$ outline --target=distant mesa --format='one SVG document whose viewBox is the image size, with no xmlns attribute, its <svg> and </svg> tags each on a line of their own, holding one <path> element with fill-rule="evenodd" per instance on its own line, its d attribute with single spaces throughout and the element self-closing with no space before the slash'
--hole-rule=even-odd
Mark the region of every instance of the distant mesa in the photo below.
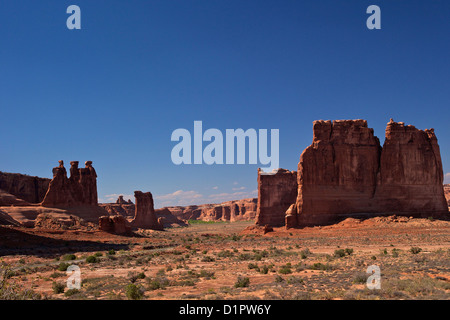
<svg viewBox="0 0 450 320">
<path fill-rule="evenodd" d="M 350 216 L 367 217 L 392 214 L 419 217 L 448 217 L 448 203 L 444 195 L 443 180 L 443 172 L 440 151 L 434 129 L 420 130 L 411 125 L 406 125 L 402 122 L 396 122 L 391 119 L 387 126 L 383 148 L 366 120 L 313 121 L 313 143 L 301 153 L 297 172 L 280 169 L 275 175 L 264 175 L 258 170 L 258 203 L 256 224 L 261 225 L 284 226 L 288 228 L 320 225 L 333 223 Z"/>
</svg>

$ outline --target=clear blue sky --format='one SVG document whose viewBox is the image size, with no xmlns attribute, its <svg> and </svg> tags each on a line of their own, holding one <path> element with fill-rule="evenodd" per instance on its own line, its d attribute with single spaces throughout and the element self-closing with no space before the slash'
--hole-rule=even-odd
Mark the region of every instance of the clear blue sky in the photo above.
<svg viewBox="0 0 450 320">
<path fill-rule="evenodd" d="M 116 194 L 132 195 L 134 190 L 151 191 L 156 199 L 156 205 L 214 202 L 256 195 L 258 165 L 174 165 L 169 155 L 175 143 L 170 141 L 172 131 L 178 128 L 193 130 L 193 120 L 203 120 L 203 128 L 232 129 L 280 129 L 280 167 L 296 170 L 300 153 L 312 141 L 312 121 L 319 119 L 365 119 L 383 142 L 385 125 L 391 117 L 422 129 L 434 127 L 440 144 L 445 173 L 450 173 L 450 0 L 425 1 L 333 0 L 325 1 L 195 0 L 104 0 L 40 0 L 0 1 L 0 107 L 1 115 L 0 170 L 49 177 L 58 160 L 91 160 L 98 173 L 99 198 L 104 201 Z M 66 29 L 66 8 L 72 3 L 81 7 L 82 30 Z M 372 4 L 380 5 L 382 30 L 366 29 L 366 8 Z"/>
</svg>

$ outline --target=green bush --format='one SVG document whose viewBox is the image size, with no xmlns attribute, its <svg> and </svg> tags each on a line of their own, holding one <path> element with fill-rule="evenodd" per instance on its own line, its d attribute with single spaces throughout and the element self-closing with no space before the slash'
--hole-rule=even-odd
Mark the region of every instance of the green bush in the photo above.
<svg viewBox="0 0 450 320">
<path fill-rule="evenodd" d="M 126 295 L 129 300 L 140 300 L 142 299 L 144 295 L 144 291 L 142 287 L 136 285 L 131 283 L 132 284 L 128 284 L 125 291 L 126 291 Z"/>
<path fill-rule="evenodd" d="M 150 290 L 165 289 L 171 283 L 166 278 L 162 277 L 156 277 L 155 279 L 149 278 L 147 278 L 148 289 Z"/>
<path fill-rule="evenodd" d="M 345 250 L 343 249 L 339 249 L 334 251 L 334 256 L 337 257 L 344 257 L 345 255 Z"/>
<path fill-rule="evenodd" d="M 67 271 L 67 268 L 71 265 L 68 263 L 61 262 L 58 267 L 57 269 L 60 271 Z"/>
<path fill-rule="evenodd" d="M 410 252 L 413 254 L 417 254 L 421 252 L 423 250 L 419 247 L 411 247 Z"/>
<path fill-rule="evenodd" d="M 201 261 L 204 262 L 214 262 L 215 260 L 214 258 L 209 256 L 206 256 L 202 258 Z"/>
<path fill-rule="evenodd" d="M 67 254 L 63 256 L 62 259 L 62 260 L 67 261 L 72 260 L 76 260 L 76 256 L 73 254 Z"/>
<path fill-rule="evenodd" d="M 78 289 L 70 289 L 68 290 L 63 294 L 67 297 L 69 297 L 76 294 L 80 292 Z"/>
<path fill-rule="evenodd" d="M 99 261 L 99 259 L 95 256 L 91 255 L 90 257 L 89 255 L 86 259 L 86 262 L 89 263 L 98 263 Z"/>
<path fill-rule="evenodd" d="M 318 262 L 319 263 L 314 263 L 311 267 L 310 265 L 310 269 L 315 270 L 317 270 L 328 271 L 332 269 L 331 265 L 327 264 L 325 264 Z"/>
<path fill-rule="evenodd" d="M 292 271 L 290 267 L 291 266 L 286 265 L 284 266 L 282 266 L 279 270 L 278 272 L 281 274 L 288 274 L 292 273 Z"/>
<path fill-rule="evenodd" d="M 63 283 L 53 282 L 52 287 L 53 291 L 55 294 L 59 294 L 64 293 L 65 287 L 65 285 Z"/>
<path fill-rule="evenodd" d="M 245 277 L 239 276 L 234 286 L 236 288 L 244 287 L 248 287 L 250 283 L 250 279 L 247 277 Z"/>
</svg>

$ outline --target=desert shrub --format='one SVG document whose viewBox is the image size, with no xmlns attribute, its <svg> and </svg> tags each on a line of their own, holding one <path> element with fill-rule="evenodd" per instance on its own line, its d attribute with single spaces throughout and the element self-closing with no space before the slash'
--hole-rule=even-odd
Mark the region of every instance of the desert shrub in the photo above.
<svg viewBox="0 0 450 320">
<path fill-rule="evenodd" d="M 144 272 L 139 273 L 131 271 L 130 271 L 127 276 L 131 283 L 135 283 L 138 279 L 144 279 L 146 277 Z"/>
<path fill-rule="evenodd" d="M 93 255 L 97 257 L 103 256 L 103 253 L 99 252 L 97 252 Z"/>
<path fill-rule="evenodd" d="M 345 254 L 345 250 L 343 249 L 339 249 L 334 251 L 334 256 L 340 258 L 338 257 L 343 257 L 347 254 Z"/>
<path fill-rule="evenodd" d="M 72 260 L 76 260 L 76 256 L 73 254 L 67 254 L 63 256 L 62 259 L 62 260 L 67 261 Z"/>
<path fill-rule="evenodd" d="M 254 270 L 259 271 L 259 268 L 257 264 L 255 263 L 249 263 L 248 265 L 248 269 L 256 269 Z"/>
<path fill-rule="evenodd" d="M 205 270 L 201 270 L 199 274 L 199 277 L 206 278 L 213 278 L 215 274 L 215 272 Z"/>
<path fill-rule="evenodd" d="M 57 282 L 53 282 L 52 287 L 53 292 L 56 294 L 64 293 L 65 287 L 66 286 L 62 283 Z"/>
<path fill-rule="evenodd" d="M 99 262 L 99 260 L 96 256 L 92 255 L 90 257 L 89 255 L 86 259 L 86 262 L 89 263 L 95 263 Z"/>
<path fill-rule="evenodd" d="M 215 260 L 214 258 L 209 256 L 206 256 L 202 258 L 201 261 L 204 262 L 214 262 Z"/>
<path fill-rule="evenodd" d="M 113 249 L 112 249 L 108 251 L 108 254 L 111 255 L 115 255 L 116 253 L 117 252 Z"/>
<path fill-rule="evenodd" d="M 396 257 L 395 258 L 399 256 L 399 249 L 394 248 L 393 250 L 392 248 L 392 257 Z"/>
<path fill-rule="evenodd" d="M 353 254 L 354 250 L 351 248 L 346 248 L 345 251 L 346 254 L 349 255 Z"/>
<path fill-rule="evenodd" d="M 413 254 L 417 254 L 421 252 L 423 250 L 419 247 L 411 247 L 409 251 Z"/>
<path fill-rule="evenodd" d="M 67 271 L 67 269 L 70 265 L 69 263 L 61 262 L 58 266 L 57 270 L 58 269 L 60 271 Z"/>
<path fill-rule="evenodd" d="M 228 250 L 224 250 L 220 251 L 217 255 L 218 257 L 225 258 L 233 257 L 234 255 L 234 253 Z"/>
<path fill-rule="evenodd" d="M 169 280 L 164 277 L 157 277 L 153 279 L 151 278 L 147 278 L 147 286 L 149 290 L 165 289 L 170 284 Z"/>
<path fill-rule="evenodd" d="M 278 272 L 281 274 L 288 274 L 292 273 L 291 267 L 289 265 L 285 265 L 281 267 Z"/>
<path fill-rule="evenodd" d="M 13 274 L 9 266 L 2 263 L 0 266 L 0 300 L 38 300 L 42 299 L 41 295 L 29 289 L 24 290 L 22 285 L 16 284 L 11 278 Z"/>
<path fill-rule="evenodd" d="M 65 274 L 60 272 L 54 272 L 48 277 L 52 278 L 56 278 L 60 277 L 65 276 Z"/>
<path fill-rule="evenodd" d="M 305 259 L 312 253 L 308 250 L 310 249 L 303 249 L 305 250 L 301 250 L 300 253 L 300 257 L 301 259 Z"/>
<path fill-rule="evenodd" d="M 332 269 L 331 265 L 327 263 L 325 264 L 318 262 L 319 263 L 315 263 L 309 267 L 311 268 L 309 269 L 316 270 L 328 271 Z"/>
<path fill-rule="evenodd" d="M 304 282 L 303 278 L 294 276 L 291 276 L 287 279 L 287 283 L 290 284 L 303 284 Z"/>
<path fill-rule="evenodd" d="M 246 287 L 248 287 L 250 283 L 250 279 L 247 277 L 238 276 L 236 283 L 234 285 L 235 288 Z"/>
<path fill-rule="evenodd" d="M 368 275 L 366 273 L 360 272 L 355 275 L 352 282 L 356 284 L 363 284 L 367 282 Z"/>
<path fill-rule="evenodd" d="M 132 283 L 127 285 L 125 291 L 126 291 L 126 295 L 129 300 L 140 300 L 142 299 L 144 295 L 144 291 L 142 287 L 136 285 Z"/>
<path fill-rule="evenodd" d="M 265 265 L 263 265 L 259 270 L 259 272 L 263 274 L 267 274 L 269 272 L 270 268 L 269 266 Z"/>
<path fill-rule="evenodd" d="M 285 281 L 285 279 L 279 275 L 276 275 L 275 278 L 275 282 L 277 283 L 281 283 Z"/>
<path fill-rule="evenodd" d="M 64 296 L 69 297 L 73 295 L 78 294 L 80 291 L 77 289 L 71 289 L 67 290 L 64 294 Z"/>
</svg>

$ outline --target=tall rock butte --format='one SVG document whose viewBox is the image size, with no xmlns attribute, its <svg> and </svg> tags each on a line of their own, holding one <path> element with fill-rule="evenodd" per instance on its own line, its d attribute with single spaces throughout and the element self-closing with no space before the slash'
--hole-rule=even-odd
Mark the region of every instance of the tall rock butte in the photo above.
<svg viewBox="0 0 450 320">
<path fill-rule="evenodd" d="M 134 191 L 135 201 L 135 214 L 134 218 L 131 222 L 131 226 L 134 228 L 150 229 L 159 230 L 163 230 L 163 224 L 161 219 L 158 219 L 155 213 L 153 198 L 152 194 L 149 192 L 144 193 L 140 191 Z"/>
<path fill-rule="evenodd" d="M 297 174 L 297 187 L 296 198 L 285 212 L 285 227 L 304 227 L 332 223 L 349 216 L 373 216 L 381 214 L 392 214 L 425 217 L 431 216 L 438 217 L 448 216 L 448 209 L 443 190 L 443 171 L 438 143 L 433 129 L 421 130 L 401 122 L 395 122 L 391 119 L 386 128 L 386 137 L 383 147 L 365 120 L 343 120 L 325 121 L 321 120 L 313 122 L 313 142 L 301 153 Z M 258 175 L 260 195 L 258 202 L 258 213 L 264 213 L 263 219 L 258 219 L 257 224 L 279 225 L 282 207 L 273 205 L 291 196 L 292 182 L 282 182 L 274 176 L 268 179 L 280 182 L 273 187 L 264 187 L 265 181 Z"/>
</svg>

